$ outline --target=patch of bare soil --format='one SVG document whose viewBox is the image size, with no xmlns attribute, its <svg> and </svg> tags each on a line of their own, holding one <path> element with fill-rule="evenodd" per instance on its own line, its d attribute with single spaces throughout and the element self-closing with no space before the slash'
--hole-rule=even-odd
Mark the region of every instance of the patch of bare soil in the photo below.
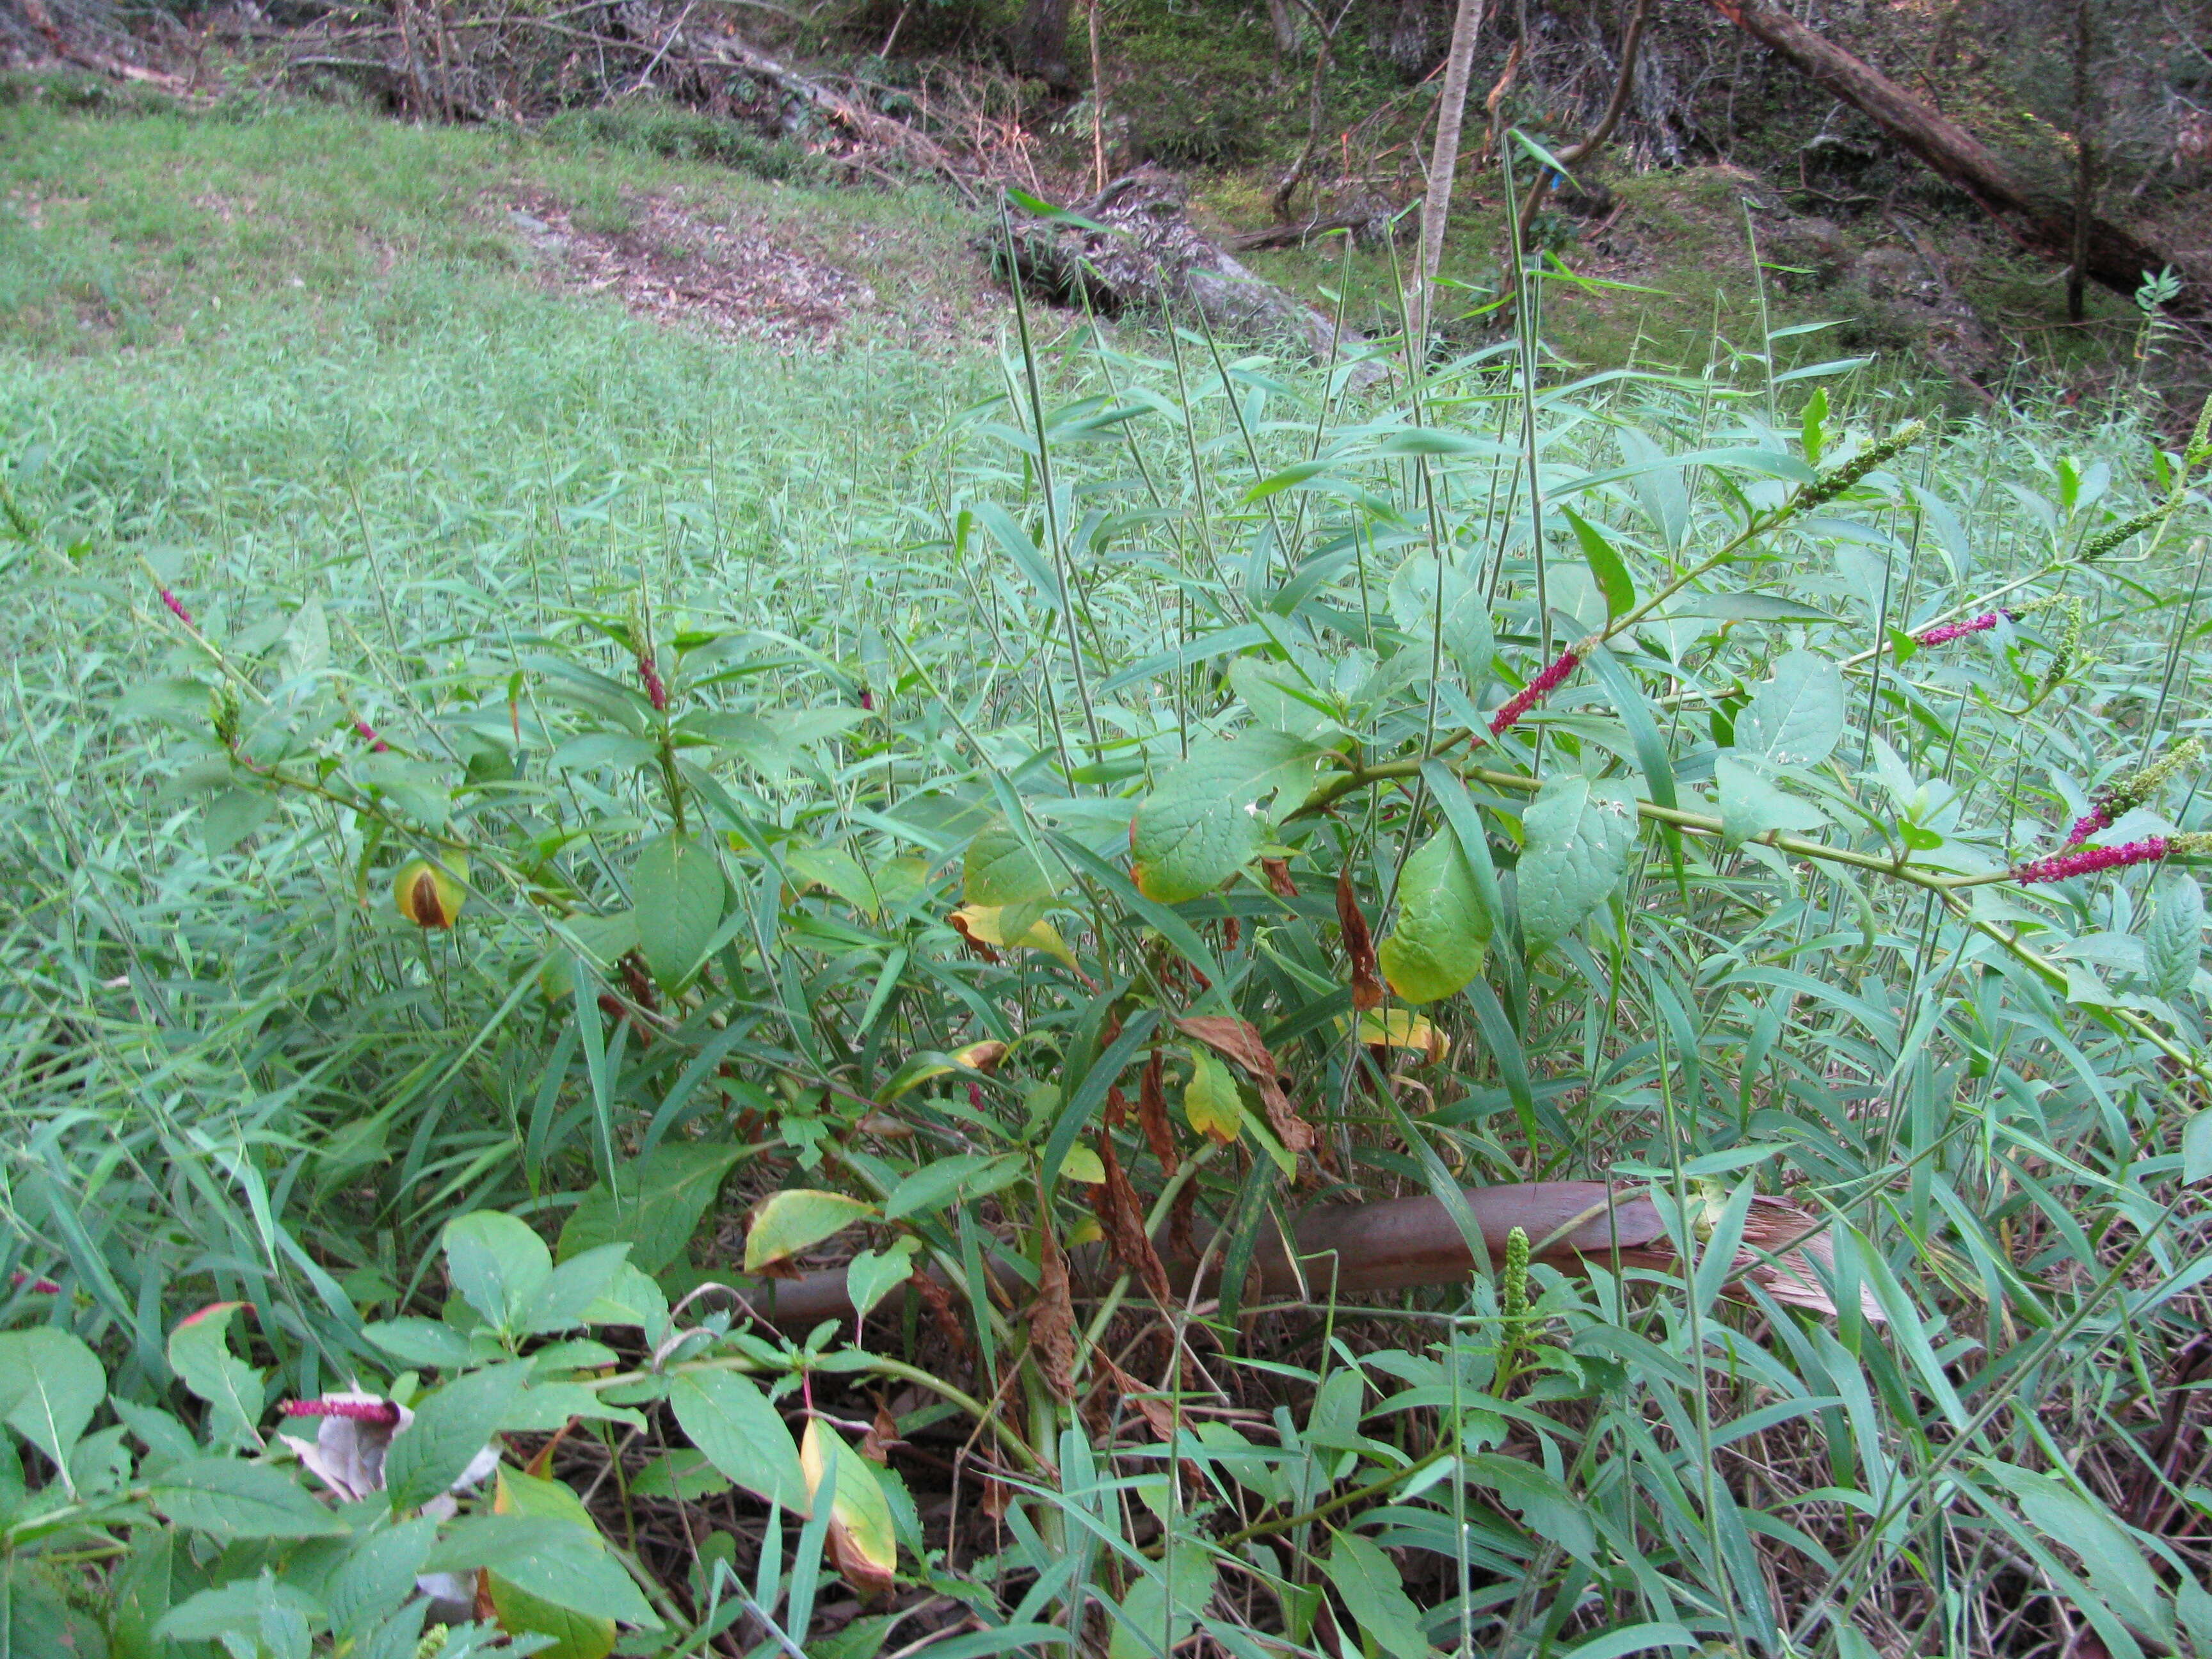
<svg viewBox="0 0 2212 1659">
<path fill-rule="evenodd" d="M 775 235 L 765 225 L 723 225 L 708 222 L 663 199 L 646 198 L 629 204 L 629 227 L 611 234 L 583 228 L 567 209 L 544 197 L 529 196 L 508 204 L 507 217 L 544 258 L 546 283 L 565 293 L 610 295 L 641 317 L 792 349 L 820 348 L 834 339 L 854 313 L 874 307 L 877 295 L 869 285 Z"/>
</svg>

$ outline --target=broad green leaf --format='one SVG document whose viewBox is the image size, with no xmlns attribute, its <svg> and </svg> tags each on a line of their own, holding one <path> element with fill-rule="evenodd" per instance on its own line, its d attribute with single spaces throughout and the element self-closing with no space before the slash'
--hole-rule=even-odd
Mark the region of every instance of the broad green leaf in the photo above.
<svg viewBox="0 0 2212 1659">
<path fill-rule="evenodd" d="M 1406 1591 L 1399 1569 L 1379 1546 L 1353 1532 L 1336 1531 L 1331 1554 L 1322 1565 L 1364 1636 L 1394 1659 L 1427 1659 L 1432 1650 L 1421 1629 L 1419 1610 Z"/>
<path fill-rule="evenodd" d="M 1596 1545 L 1596 1534 L 1587 1504 L 1575 1496 L 1559 1479 L 1536 1463 L 1497 1453 L 1482 1453 L 1468 1457 L 1462 1464 L 1469 1482 L 1492 1489 L 1505 1505 L 1516 1510 L 1535 1534 L 1555 1543 L 1578 1559 L 1590 1560 Z"/>
<path fill-rule="evenodd" d="M 1243 1129 L 1243 1112 L 1235 1079 L 1225 1064 L 1204 1046 L 1192 1045 L 1187 1049 L 1194 1071 L 1182 1092 L 1183 1114 L 1193 1129 L 1224 1145 L 1237 1139 Z"/>
<path fill-rule="evenodd" d="M 1815 765 L 1832 753 L 1845 730 L 1846 709 L 1841 672 L 1832 660 L 1802 648 L 1787 653 L 1776 665 L 1773 677 L 1758 687 L 1749 703 L 1735 718 L 1735 747 L 1762 755 L 1779 765 Z"/>
<path fill-rule="evenodd" d="M 69 1455 L 106 1394 L 105 1370 L 92 1350 L 74 1334 L 50 1327 L 0 1333 L 0 1401 L 7 1401 L 6 1421 L 58 1465 L 67 1468 Z"/>
<path fill-rule="evenodd" d="M 2212 1176 L 2212 1108 L 2200 1108 L 2191 1115 L 2185 1127 L 2182 1139 L 2182 1179 L 2185 1184 L 2191 1184 Z"/>
<path fill-rule="evenodd" d="M 592 1535 L 565 1520 L 521 1515 L 480 1514 L 462 1519 L 433 1550 L 424 1565 L 431 1572 L 465 1572 L 482 1568 L 501 1577 L 526 1594 L 568 1611 L 656 1629 L 659 1624 L 635 1583 Z"/>
<path fill-rule="evenodd" d="M 204 848 L 210 857 L 220 856 L 237 846 L 270 817 L 277 806 L 276 797 L 262 790 L 234 787 L 211 799 L 203 815 L 202 831 Z"/>
<path fill-rule="evenodd" d="M 1255 728 L 1232 738 L 1208 738 L 1193 745 L 1188 758 L 1164 773 L 1137 811 L 1131 840 L 1136 884 L 1145 896 L 1162 903 L 1180 902 L 1207 893 L 1236 874 L 1264 846 L 1270 825 L 1260 803 L 1278 792 L 1297 799 L 1310 782 L 1322 750 L 1309 740 L 1287 732 Z"/>
<path fill-rule="evenodd" d="M 1666 617 L 1730 621 L 1835 623 L 1842 619 L 1805 604 L 1774 595 L 1747 592 L 1712 593 L 1687 592 L 1668 602 L 1663 611 Z"/>
<path fill-rule="evenodd" d="M 1466 680 L 1474 686 L 1488 677 L 1496 649 L 1493 624 L 1479 586 L 1459 566 L 1443 564 L 1433 556 L 1423 551 L 1407 559 L 1394 574 L 1388 592 L 1393 622 L 1418 642 L 1435 638 L 1440 619 L 1442 647 Z"/>
<path fill-rule="evenodd" d="M 1638 836 L 1638 821 L 1635 796 L 1625 785 L 1569 775 L 1549 781 L 1522 815 L 1526 845 L 1518 866 L 1518 902 L 1527 952 L 1532 960 L 1571 931 L 1612 894 L 1625 875 Z"/>
<path fill-rule="evenodd" d="M 843 1194 L 812 1189 L 786 1189 L 769 1195 L 754 1208 L 746 1238 L 744 1268 L 751 1273 L 805 1249 L 858 1221 L 876 1215 L 876 1206 Z"/>
<path fill-rule="evenodd" d="M 624 1266 L 629 1245 L 617 1243 L 598 1246 L 561 1262 L 524 1315 L 524 1329 L 533 1334 L 573 1330 L 586 1322 L 586 1310 L 595 1304 Z"/>
<path fill-rule="evenodd" d="M 2148 981 L 2155 994 L 2171 1000 L 2181 999 L 2190 993 L 2201 962 L 2204 908 L 2201 887 L 2194 877 L 2179 871 L 2171 873 L 2158 885 L 2155 906 L 2143 932 Z"/>
<path fill-rule="evenodd" d="M 1310 738 L 1329 717 L 1327 708 L 1315 706 L 1316 690 L 1296 666 L 1268 658 L 1247 654 L 1235 659 L 1229 666 L 1230 684 L 1261 727 Z"/>
<path fill-rule="evenodd" d="M 695 1448 L 680 1448 L 649 1461 L 629 1484 L 629 1491 L 635 1496 L 692 1502 L 730 1490 L 733 1484 Z"/>
<path fill-rule="evenodd" d="M 263 1443 L 257 1426 L 265 1403 L 262 1376 L 230 1352 L 228 1342 L 228 1329 L 242 1302 L 214 1303 L 180 1322 L 169 1338 L 167 1352 L 170 1365 L 186 1389 L 210 1407 L 210 1427 L 224 1443 L 239 1447 L 259 1447 Z"/>
<path fill-rule="evenodd" d="M 1027 1168 L 1026 1158 L 1021 1154 L 965 1154 L 933 1159 L 902 1179 L 884 1200 L 883 1218 L 890 1221 L 939 1210 L 960 1199 L 971 1200 L 1000 1191 L 1020 1178 Z"/>
<path fill-rule="evenodd" d="M 617 1168 L 611 1182 L 603 1181 L 586 1193 L 561 1230 L 556 1253 L 562 1260 L 607 1243 L 629 1243 L 630 1264 L 648 1274 L 659 1273 L 683 1253 L 728 1171 L 744 1153 L 744 1148 L 724 1143 L 668 1140 L 645 1156 Z"/>
<path fill-rule="evenodd" d="M 528 1415 L 521 1405 L 526 1378 L 523 1365 L 509 1364 L 467 1373 L 444 1385 L 416 1406 L 413 1423 L 392 1438 L 384 1462 L 387 1494 L 395 1511 L 408 1511 L 448 1491 L 477 1464 L 497 1434 Z"/>
<path fill-rule="evenodd" d="M 524 1331 L 528 1310 L 545 1288 L 552 1273 L 551 1254 L 538 1234 L 520 1219 L 497 1212 L 476 1212 L 448 1222 L 441 1237 L 448 1274 L 455 1290 L 495 1330 L 516 1334 Z"/>
<path fill-rule="evenodd" d="M 512 1634 L 533 1633 L 553 1638 L 552 1644 L 539 1650 L 542 1659 L 605 1659 L 617 1641 L 617 1631 L 613 1618 L 576 1612 L 533 1595 L 501 1573 L 493 1570 L 486 1573 L 487 1588 L 501 1626 Z M 568 1522 L 604 1555 L 605 1544 L 587 1510 L 568 1486 L 558 1481 L 502 1468 L 495 1488 L 493 1513 L 530 1516 Z"/>
<path fill-rule="evenodd" d="M 1051 898 L 1060 888 L 1061 872 L 1056 865 L 1039 854 L 1002 816 L 994 817 L 971 841 L 963 857 L 963 897 L 967 905 L 993 907 L 1027 904 Z"/>
<path fill-rule="evenodd" d="M 1635 599 L 1633 582 L 1622 559 L 1601 530 L 1588 522 L 1571 507 L 1561 507 L 1573 529 L 1584 559 L 1606 604 L 1608 620 L 1619 617 L 1634 607 Z"/>
<path fill-rule="evenodd" d="M 226 1538 L 306 1538 L 343 1535 L 349 1531 L 348 1523 L 316 1500 L 280 1469 L 234 1458 L 210 1455 L 171 1465 L 152 1482 L 149 1499 L 157 1511 L 179 1526 Z"/>
<path fill-rule="evenodd" d="M 595 1302 L 584 1311 L 586 1324 L 635 1325 L 641 1330 L 647 1343 L 657 1346 L 668 1332 L 669 1307 L 665 1292 L 653 1279 L 626 1261 Z"/>
<path fill-rule="evenodd" d="M 1480 973 L 1494 924 L 1482 902 L 1476 878 L 1455 835 L 1448 827 L 1433 836 L 1406 860 L 1399 876 L 1397 918 L 1376 951 L 1379 965 L 1394 994 L 1407 1002 L 1425 1003 L 1455 994 Z"/>
<path fill-rule="evenodd" d="M 1730 846 L 1772 830 L 1796 832 L 1816 829 L 1825 822 L 1825 816 L 1814 804 L 1784 792 L 1754 766 L 1725 753 L 1716 758 L 1714 773 L 1725 840 Z"/>
<path fill-rule="evenodd" d="M 715 1370 L 679 1373 L 670 1388 L 669 1401 L 680 1427 L 696 1449 L 734 1483 L 797 1516 L 810 1513 L 809 1489 L 791 1435 L 774 1407 L 753 1382 L 732 1371 Z"/>
<path fill-rule="evenodd" d="M 1217 1567 L 1213 1558 L 1197 1544 L 1178 1538 L 1171 1540 L 1163 1562 L 1150 1565 L 1130 1587 L 1108 1632 L 1108 1659 L 1158 1659 L 1161 1653 L 1171 1654 L 1194 1633 L 1215 1592 Z"/>
<path fill-rule="evenodd" d="M 848 1265 L 847 1286 L 857 1316 L 864 1316 L 914 1273 L 913 1260 L 919 1247 L 917 1240 L 909 1237 L 896 1239 L 884 1251 L 865 1250 Z"/>
<path fill-rule="evenodd" d="M 441 1523 L 435 1516 L 424 1516 L 393 1525 L 380 1527 L 359 1536 L 323 1590 L 334 1634 L 342 1640 L 360 1637 L 410 1597 Z"/>
<path fill-rule="evenodd" d="M 723 913 L 724 882 L 714 853 L 696 837 L 671 834 L 650 843 L 639 855 L 631 877 L 641 950 L 655 979 L 664 990 L 673 992 L 688 978 L 717 932 Z"/>
<path fill-rule="evenodd" d="M 371 1322 L 363 1327 L 363 1335 L 373 1344 L 411 1366 L 454 1370 L 468 1364 L 473 1353 L 466 1337 L 449 1325 L 416 1316 L 407 1316 L 394 1320 Z"/>
<path fill-rule="evenodd" d="M 325 1607 L 304 1590 L 277 1580 L 264 1568 L 260 1577 L 234 1580 L 199 1591 L 167 1613 L 155 1627 L 154 1636 L 166 1642 L 211 1642 L 235 1634 L 246 1639 L 245 1651 L 261 1654 L 273 1651 L 259 1638 L 284 1618 L 295 1620 L 301 1635 L 328 1621 Z"/>
</svg>

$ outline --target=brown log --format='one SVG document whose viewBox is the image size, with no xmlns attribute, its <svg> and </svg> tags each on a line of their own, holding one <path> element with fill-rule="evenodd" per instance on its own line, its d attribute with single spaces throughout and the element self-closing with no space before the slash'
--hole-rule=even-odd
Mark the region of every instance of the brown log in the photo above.
<svg viewBox="0 0 2212 1659">
<path fill-rule="evenodd" d="M 1184 216 L 1185 188 L 1173 174 L 1147 167 L 1114 180 L 1076 213 L 1100 229 L 1021 215 L 1012 219 L 1012 255 L 1024 283 L 1061 303 L 1088 303 L 1108 315 L 1131 309 L 1164 312 L 1172 317 L 1196 313 L 1212 330 L 1232 336 L 1288 336 L 1323 362 L 1358 350 L 1367 341 L 1353 330 L 1339 334 L 1331 319 L 1260 277 L 1197 230 Z M 1382 372 L 1370 364 L 1361 364 L 1352 374 L 1355 386 L 1371 384 Z M 992 252 L 1002 258 L 1007 250 L 994 240 Z"/>
<path fill-rule="evenodd" d="M 1308 1212 L 1294 1225 L 1294 1252 L 1278 1237 L 1262 1237 L 1250 1271 L 1245 1301 L 1318 1301 L 1341 1295 L 1453 1283 L 1468 1279 L 1478 1265 L 1451 1213 L 1433 1196 L 1323 1207 Z M 1511 1231 L 1519 1227 L 1531 1241 L 1534 1259 L 1571 1273 L 1593 1264 L 1672 1271 L 1680 1264 L 1657 1209 L 1640 1191 L 1591 1181 L 1514 1184 L 1464 1190 L 1463 1195 L 1492 1262 L 1502 1261 Z M 1735 1268 L 1740 1279 L 1757 1283 L 1782 1302 L 1829 1314 L 1836 1311 L 1815 1270 L 1833 1265 L 1823 1223 L 1789 1200 L 1763 1195 L 1755 1199 Z M 843 1267 L 748 1291 L 748 1300 L 771 1323 L 793 1328 L 853 1316 Z M 1170 1279 L 1181 1293 L 1203 1297 L 1217 1291 L 1220 1252 L 1202 1247 L 1198 1259 L 1171 1254 L 1162 1238 Z M 1879 1322 L 1880 1307 L 1863 1296 L 1863 1311 Z"/>
<path fill-rule="evenodd" d="M 2073 206 L 2032 188 L 1976 137 L 1860 59 L 1791 16 L 1772 0 L 1707 0 L 1723 16 L 1785 58 L 1822 88 L 1856 108 L 1892 138 L 1976 201 L 2029 249 L 2056 262 L 2070 262 L 2075 251 Z M 2089 278 L 2131 299 L 2145 280 L 2168 267 L 2187 275 L 2183 260 L 2110 221 L 2093 217 L 2087 228 L 2083 264 Z M 2196 281 L 2166 309 L 2171 315 L 2196 318 L 2211 315 L 2203 281 Z"/>
</svg>

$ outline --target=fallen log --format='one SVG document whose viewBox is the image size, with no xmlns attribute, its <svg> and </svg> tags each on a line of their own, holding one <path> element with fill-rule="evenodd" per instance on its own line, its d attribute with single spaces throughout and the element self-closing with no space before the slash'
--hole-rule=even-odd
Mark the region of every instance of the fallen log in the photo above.
<svg viewBox="0 0 2212 1659">
<path fill-rule="evenodd" d="M 1479 1266 L 1452 1214 L 1433 1196 L 1316 1208 L 1298 1218 L 1290 1246 L 1279 1236 L 1262 1238 L 1248 1277 L 1243 1301 L 1320 1301 L 1333 1296 L 1463 1282 Z M 1468 1188 L 1462 1193 L 1492 1261 L 1502 1261 L 1514 1228 L 1528 1234 L 1534 1260 L 1573 1273 L 1591 1265 L 1675 1272 L 1681 1265 L 1656 1206 L 1639 1190 L 1594 1182 L 1559 1182 Z M 1757 1284 L 1780 1302 L 1832 1316 L 1837 1310 L 1821 1280 L 1834 1261 L 1823 1221 L 1786 1199 L 1754 1197 L 1731 1282 Z M 844 1267 L 746 1289 L 747 1298 L 761 1317 L 779 1327 L 795 1329 L 854 1315 Z M 1195 1257 L 1174 1252 L 1165 1234 L 1158 1241 L 1172 1283 L 1195 1301 L 1218 1291 L 1219 1252 L 1201 1244 Z M 1878 1322 L 1881 1308 L 1863 1291 L 1862 1312 Z M 1018 1295 L 1010 1274 L 1001 1282 Z"/>
<path fill-rule="evenodd" d="M 1192 226 L 1185 216 L 1186 191 L 1180 179 L 1150 167 L 1115 179 L 1073 214 L 1096 229 L 1062 217 L 1010 215 L 1011 252 L 1019 277 L 1031 289 L 1060 303 L 1088 306 L 1106 314 L 1148 310 L 1176 319 L 1194 316 L 1217 332 L 1239 337 L 1288 337 L 1325 364 L 1359 354 L 1367 339 L 1262 279 Z M 1382 378 L 1382 370 L 1368 362 L 1352 370 L 1352 384 L 1363 387 Z M 1009 248 L 994 240 L 992 252 L 1003 260 Z"/>
<path fill-rule="evenodd" d="M 1707 0 L 1721 15 L 1786 58 L 1814 82 L 1868 117 L 1887 135 L 1973 199 L 2033 252 L 2058 262 L 2071 263 L 2075 255 L 2074 205 L 2030 187 L 1974 135 L 1768 0 Z M 2179 275 L 2196 277 L 2166 308 L 2168 315 L 2195 319 L 2212 317 L 2207 283 L 2172 253 L 2106 220 L 2090 221 L 2084 264 L 2090 278 L 2131 299 L 2147 279 L 2170 267 Z"/>
</svg>

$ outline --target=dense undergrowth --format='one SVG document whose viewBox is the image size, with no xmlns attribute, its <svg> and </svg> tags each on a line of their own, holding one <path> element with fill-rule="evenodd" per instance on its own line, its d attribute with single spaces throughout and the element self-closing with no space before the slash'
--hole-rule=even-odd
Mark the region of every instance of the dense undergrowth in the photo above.
<svg viewBox="0 0 2212 1659">
<path fill-rule="evenodd" d="M 2136 416 L 2023 410 L 1913 434 L 1903 401 L 1843 362 L 1776 375 L 1777 342 L 1698 371 L 1563 377 L 1513 342 L 1359 397 L 1294 363 L 1191 335 L 1103 338 L 1060 318 L 965 367 L 860 346 L 793 362 L 658 331 L 453 264 L 433 250 L 301 321 L 281 295 L 228 329 L 72 357 L 40 334 L 4 346 L 8 708 L 4 795 L 7 1297 L 0 1358 L 8 1636 L 24 1652 L 463 1654 L 528 1630 L 562 1653 L 2005 1653 L 2212 1651 L 2205 1395 L 2208 1133 L 2197 771 L 2140 775 L 2201 726 L 2204 456 L 2164 453 Z M 1442 1285 L 1340 1294 L 1330 1261 L 1261 1297 L 1249 1269 L 1319 1205 L 1425 1196 L 1470 1228 L 1478 1196 L 1534 1182 L 1598 1182 L 1657 1224 L 1637 1250 L 1564 1254 L 1543 1231 Z M 304 1469 L 276 1411 L 353 1386 Z M 806 1298 L 850 1310 L 783 1331 L 753 1315 Z"/>
</svg>

